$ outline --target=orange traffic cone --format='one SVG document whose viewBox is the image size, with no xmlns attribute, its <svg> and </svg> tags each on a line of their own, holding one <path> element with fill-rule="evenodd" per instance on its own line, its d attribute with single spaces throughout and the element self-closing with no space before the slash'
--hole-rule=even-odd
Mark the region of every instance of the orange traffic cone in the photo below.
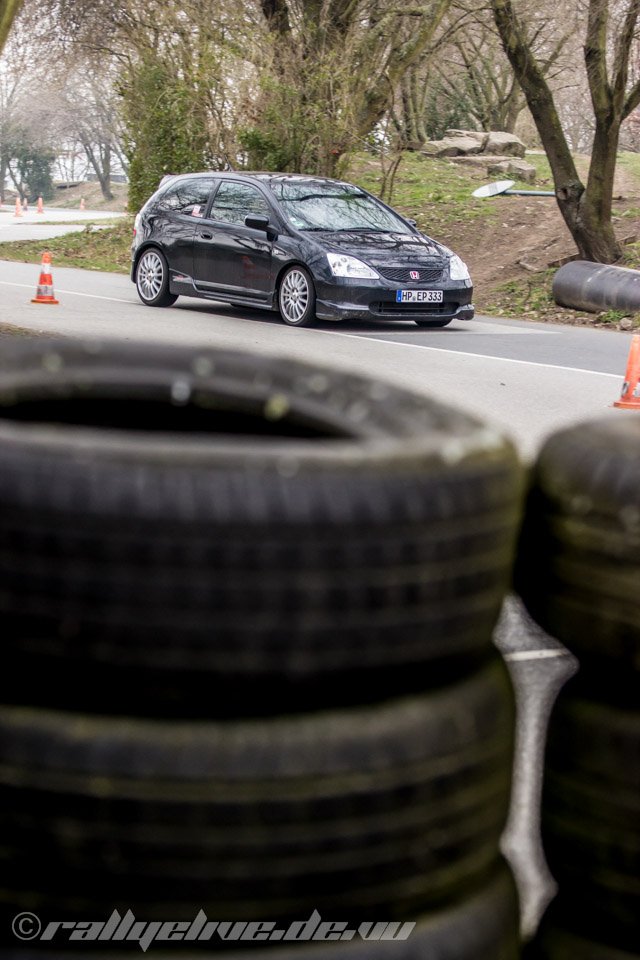
<svg viewBox="0 0 640 960">
<path fill-rule="evenodd" d="M 41 196 L 39 196 L 37 202 L 37 213 L 42 214 L 44 211 L 43 204 L 43 200 Z"/>
<path fill-rule="evenodd" d="M 80 203 L 80 210 L 85 210 L 85 202 L 84 198 L 81 198 Z"/>
<path fill-rule="evenodd" d="M 36 295 L 31 301 L 33 303 L 57 304 L 60 302 L 55 298 L 51 270 L 51 256 L 49 252 L 44 252 L 42 256 L 41 269 Z"/>
<path fill-rule="evenodd" d="M 632 338 L 624 384 L 623 385 L 620 400 L 614 402 L 614 406 L 620 408 L 640 410 L 640 335 L 634 335 Z"/>
<path fill-rule="evenodd" d="M 15 208 L 14 216 L 17 217 L 21 217 L 22 215 L 22 208 L 19 197 L 16 197 Z"/>
</svg>

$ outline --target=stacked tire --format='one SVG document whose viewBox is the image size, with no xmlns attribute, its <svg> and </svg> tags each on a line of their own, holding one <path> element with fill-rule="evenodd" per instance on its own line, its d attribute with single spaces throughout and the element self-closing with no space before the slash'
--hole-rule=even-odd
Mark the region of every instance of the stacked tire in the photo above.
<svg viewBox="0 0 640 960">
<path fill-rule="evenodd" d="M 324 920 L 353 925 L 368 921 L 418 921 L 406 942 L 373 944 L 356 938 L 307 949 L 315 957 L 427 957 L 431 960 L 513 960 L 518 950 L 517 898 L 498 846 L 509 803 L 513 725 L 512 687 L 490 638 L 509 580 L 521 495 L 521 473 L 512 446 L 479 422 L 432 401 L 376 382 L 270 357 L 226 352 L 53 342 L 18 345 L 0 359 L 0 597 L 4 668 L 0 682 L 0 873 L 0 903 L 7 927 L 15 914 L 29 910 L 43 920 L 95 921 L 130 909 L 138 919 L 182 922 L 204 909 L 210 920 L 286 925 L 319 912 Z M 250 944 L 292 959 L 307 948 L 274 949 L 273 939 Z"/>
<path fill-rule="evenodd" d="M 580 670 L 560 694 L 550 725 L 543 800 L 543 843 L 560 891 L 544 918 L 531 955 L 549 960 L 631 960 L 640 956 L 640 543 L 640 416 L 624 413 L 566 430 L 551 437 L 539 456 L 530 493 L 516 575 L 518 589 L 535 620 L 579 657 Z"/>
</svg>

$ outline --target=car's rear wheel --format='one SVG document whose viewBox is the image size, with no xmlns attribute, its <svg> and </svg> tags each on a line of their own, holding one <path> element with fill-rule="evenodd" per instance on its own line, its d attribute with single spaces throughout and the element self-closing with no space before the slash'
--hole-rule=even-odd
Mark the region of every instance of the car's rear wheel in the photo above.
<svg viewBox="0 0 640 960">
<path fill-rule="evenodd" d="M 312 280 L 307 270 L 297 265 L 289 268 L 284 274 L 280 283 L 278 294 L 279 311 L 284 322 L 288 325 L 300 327 L 308 326 L 315 322 L 315 292 Z"/>
<path fill-rule="evenodd" d="M 446 326 L 451 323 L 451 319 L 447 319 L 445 320 L 416 321 L 415 320 L 416 325 L 421 328 L 441 328 Z"/>
<path fill-rule="evenodd" d="M 172 305 L 177 299 L 177 295 L 170 293 L 169 288 L 169 273 L 167 261 L 163 254 L 156 248 L 149 248 L 141 256 L 136 267 L 136 286 L 139 297 L 146 306 L 163 307 Z"/>
</svg>

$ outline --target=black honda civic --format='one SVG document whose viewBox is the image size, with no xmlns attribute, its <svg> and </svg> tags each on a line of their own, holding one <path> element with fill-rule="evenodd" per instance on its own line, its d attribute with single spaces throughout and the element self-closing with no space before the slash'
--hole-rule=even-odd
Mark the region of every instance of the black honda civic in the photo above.
<svg viewBox="0 0 640 960">
<path fill-rule="evenodd" d="M 466 264 L 450 250 L 417 230 L 416 225 L 361 188 L 342 181 L 311 176 L 268 173 L 223 172 L 167 176 L 135 218 L 131 276 L 142 302 L 150 306 L 170 306 L 181 295 L 277 311 L 287 325 L 304 327 L 318 320 L 410 320 L 422 327 L 443 327 L 455 318 L 466 320 L 473 318 L 472 284 Z"/>
</svg>

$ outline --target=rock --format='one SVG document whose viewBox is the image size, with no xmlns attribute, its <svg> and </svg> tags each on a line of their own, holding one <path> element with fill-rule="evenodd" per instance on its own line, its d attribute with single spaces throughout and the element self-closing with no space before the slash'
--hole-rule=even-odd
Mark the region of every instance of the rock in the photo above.
<svg viewBox="0 0 640 960">
<path fill-rule="evenodd" d="M 512 174 L 516 179 L 531 183 L 535 182 L 537 172 L 535 167 L 524 160 L 519 159 L 509 160 L 507 166 L 508 172 Z"/>
<path fill-rule="evenodd" d="M 422 149 L 421 153 L 426 153 L 432 157 L 457 157 L 464 153 L 467 146 L 478 154 L 478 144 L 473 140 L 464 140 L 460 137 L 452 140 L 429 140 Z"/>
<path fill-rule="evenodd" d="M 488 134 L 485 152 L 505 156 L 514 156 L 524 158 L 525 154 L 525 145 L 516 135 L 505 132 L 493 131 Z"/>
<path fill-rule="evenodd" d="M 537 265 L 525 260 L 526 259 L 521 258 L 515 262 L 524 269 L 529 272 L 534 273 L 540 272 L 542 268 Z"/>
<path fill-rule="evenodd" d="M 438 158 L 453 156 L 457 156 L 458 152 L 457 148 L 451 146 L 449 142 L 444 140 L 439 141 L 429 141 L 421 148 L 420 153 L 423 155 Z"/>
<path fill-rule="evenodd" d="M 446 137 L 439 141 L 430 141 L 425 144 L 421 152 L 426 153 L 431 156 L 440 157 L 454 157 L 462 155 L 467 156 L 481 153 L 482 143 L 478 140 L 470 137 L 462 136 Z"/>
<path fill-rule="evenodd" d="M 506 161 L 493 161 L 487 165 L 487 172 L 489 175 L 496 174 L 505 174 L 510 172 L 510 167 L 509 162 L 505 160 Z"/>
<path fill-rule="evenodd" d="M 486 169 L 487 165 L 493 163 L 508 163 L 507 157 L 495 156 L 481 153 L 476 155 L 468 156 L 462 156 L 451 158 L 453 163 L 460 165 L 466 165 L 476 167 L 481 167 Z"/>
<path fill-rule="evenodd" d="M 622 317 L 619 322 L 619 329 L 625 331 L 631 330 L 635 328 L 636 322 L 633 317 Z"/>
<path fill-rule="evenodd" d="M 471 130 L 447 129 L 445 132 L 445 139 L 466 138 L 476 140 L 480 145 L 480 153 L 485 149 L 489 135 L 488 132 Z"/>
<path fill-rule="evenodd" d="M 429 141 L 422 146 L 420 152 L 427 156 L 438 157 L 449 157 L 472 156 L 482 154 L 499 157 L 512 157 L 525 158 L 525 144 L 515 135 L 498 131 L 490 132 L 460 130 L 452 128 L 447 130 L 444 137 L 440 140 Z"/>
</svg>

